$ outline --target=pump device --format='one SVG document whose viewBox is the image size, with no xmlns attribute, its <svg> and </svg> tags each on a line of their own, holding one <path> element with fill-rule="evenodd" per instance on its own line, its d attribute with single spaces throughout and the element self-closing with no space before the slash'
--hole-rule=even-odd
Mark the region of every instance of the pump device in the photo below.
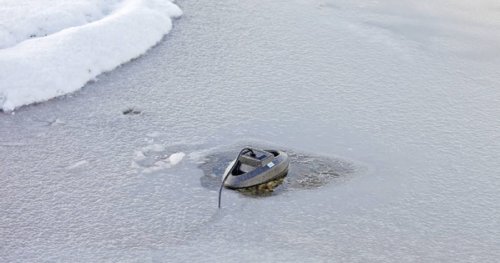
<svg viewBox="0 0 500 263">
<path fill-rule="evenodd" d="M 285 152 L 277 150 L 263 150 L 247 147 L 241 150 L 231 167 L 223 177 L 223 181 L 219 190 L 219 209 L 221 206 L 221 195 L 223 187 L 231 189 L 242 189 L 260 185 L 285 176 L 287 175 L 289 166 L 289 157 Z"/>
</svg>

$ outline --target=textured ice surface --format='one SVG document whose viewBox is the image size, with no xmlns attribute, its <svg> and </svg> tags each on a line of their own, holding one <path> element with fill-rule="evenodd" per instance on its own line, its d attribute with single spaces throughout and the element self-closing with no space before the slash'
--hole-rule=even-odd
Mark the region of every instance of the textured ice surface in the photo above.
<svg viewBox="0 0 500 263">
<path fill-rule="evenodd" d="M 432 10 L 444 10 L 438 14 L 401 4 L 393 6 L 384 1 L 291 1 L 230 0 L 226 1 L 179 2 L 185 13 L 167 39 L 143 57 L 101 77 L 74 95 L 19 109 L 15 115 L 0 114 L 0 261 L 142 262 L 146 261 L 191 262 L 303 262 L 308 261 L 363 262 L 495 262 L 500 256 L 500 186 L 498 157 L 500 153 L 500 78 L 498 27 L 498 8 L 474 0 L 482 15 L 468 16 L 477 9 L 467 8 L 452 17 L 445 10 L 461 8 L 453 2 L 428 2 Z M 365 163 L 371 172 L 354 176 L 342 184 L 331 183 L 314 190 L 286 192 L 267 198 L 248 198 L 231 191 L 224 191 L 224 209 L 217 211 L 217 193 L 201 186 L 202 171 L 191 160 L 206 155 L 199 149 L 210 149 L 250 139 L 324 156 L 336 156 Z M 131 166 L 142 148 L 154 144 L 163 145 L 163 152 L 149 152 L 151 158 L 166 158 L 174 153 L 183 152 L 187 155 L 177 166 L 147 173 Z M 393 20 L 401 21 L 401 26 L 389 31 L 372 22 L 393 25 Z M 142 109 L 139 115 L 122 115 L 126 108 Z M 66 168 L 84 160 L 89 163 L 70 170 Z"/>
</svg>

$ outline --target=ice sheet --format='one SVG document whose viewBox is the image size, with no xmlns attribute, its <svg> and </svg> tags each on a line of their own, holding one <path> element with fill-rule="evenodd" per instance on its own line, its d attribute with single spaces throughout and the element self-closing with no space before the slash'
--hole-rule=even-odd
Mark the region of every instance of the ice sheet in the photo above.
<svg viewBox="0 0 500 263">
<path fill-rule="evenodd" d="M 498 25 L 494 3 L 479 1 L 469 2 L 474 8 L 461 8 L 461 2 L 432 1 L 423 9 L 387 1 L 291 1 L 230 0 L 226 1 L 179 2 L 186 14 L 165 41 L 142 57 L 101 77 L 74 95 L 19 109 L 15 115 L 2 113 L 0 120 L 0 259 L 8 262 L 47 261 L 94 262 L 187 262 L 496 262 L 500 255 L 500 225 L 499 134 L 500 98 L 499 59 L 497 47 Z M 289 192 L 266 198 L 249 198 L 230 191 L 225 192 L 223 210 L 217 211 L 217 192 L 203 187 L 199 181 L 203 174 L 194 160 L 217 148 L 252 139 L 264 144 L 277 145 L 319 155 L 356 161 L 369 168 L 369 172 L 353 177 L 344 184 L 331 184 L 317 189 Z M 162 146 L 163 151 L 143 153 L 145 157 L 164 159 L 174 153 L 185 152 L 184 160 L 175 166 L 143 174 L 144 166 L 130 167 L 140 157 L 136 152 L 155 144 Z M 391 30 L 373 24 L 395 27 L 393 21 L 403 22 L 407 26 Z M 141 109 L 141 114 L 122 114 L 128 108 Z M 84 160 L 89 162 L 72 170 L 66 169 Z M 445 11 L 463 9 L 464 15 Z M 476 19 L 474 28 L 463 26 Z M 484 13 L 480 18 L 474 15 L 477 9 Z M 442 26 L 448 30 L 429 32 Z"/>
</svg>

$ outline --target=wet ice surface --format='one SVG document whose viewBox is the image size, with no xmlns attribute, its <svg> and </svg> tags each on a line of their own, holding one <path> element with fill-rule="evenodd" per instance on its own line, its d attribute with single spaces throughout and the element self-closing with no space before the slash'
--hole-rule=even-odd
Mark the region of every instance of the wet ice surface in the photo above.
<svg viewBox="0 0 500 263">
<path fill-rule="evenodd" d="M 185 14 L 165 41 L 144 56 L 108 74 L 73 95 L 18 110 L 15 115 L 0 114 L 0 261 L 13 262 L 39 261 L 122 262 L 166 261 L 225 262 L 243 261 L 292 262 L 317 261 L 378 262 L 425 261 L 456 262 L 495 262 L 500 256 L 500 226 L 499 133 L 500 99 L 498 22 L 483 20 L 496 15 L 494 1 L 479 19 L 448 17 L 399 5 L 384 8 L 385 1 L 230 1 L 220 2 L 179 2 Z M 267 198 L 249 198 L 232 191 L 224 191 L 224 209 L 217 211 L 217 192 L 203 187 L 200 182 L 203 172 L 194 161 L 209 154 L 200 151 L 234 144 L 242 140 L 254 140 L 321 156 L 334 156 L 363 164 L 370 172 L 358 174 L 339 184 L 332 182 L 316 189 L 284 192 Z M 181 153 L 186 155 L 173 166 L 170 156 Z M 141 110 L 140 114 L 122 114 L 128 108 Z M 472 19 L 477 30 L 464 27 Z M 140 150 L 147 160 L 140 160 Z"/>
<path fill-rule="evenodd" d="M 359 173 L 363 172 L 361 165 L 356 166 L 353 162 L 331 157 L 321 156 L 305 153 L 298 152 L 294 150 L 273 147 L 261 145 L 254 143 L 248 143 L 234 147 L 226 147 L 226 149 L 220 149 L 201 158 L 198 167 L 203 171 L 203 175 L 200 180 L 202 186 L 212 190 L 218 190 L 222 181 L 222 176 L 237 154 L 245 145 L 250 145 L 255 148 L 259 145 L 258 149 L 278 149 L 286 152 L 290 159 L 289 171 L 284 179 L 283 183 L 276 187 L 272 193 L 264 192 L 258 192 L 243 191 L 243 193 L 249 196 L 266 196 L 278 194 L 285 191 L 289 191 L 319 188 L 332 182 L 340 183 L 348 179 L 349 176 L 353 176 L 356 172 Z"/>
</svg>

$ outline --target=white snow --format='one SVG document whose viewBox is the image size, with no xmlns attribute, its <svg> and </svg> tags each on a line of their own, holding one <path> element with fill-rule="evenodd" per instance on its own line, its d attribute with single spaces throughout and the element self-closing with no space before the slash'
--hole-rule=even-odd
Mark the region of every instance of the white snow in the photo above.
<svg viewBox="0 0 500 263">
<path fill-rule="evenodd" d="M 26 104 L 43 101 L 78 90 L 90 80 L 94 79 L 103 72 L 109 71 L 126 62 L 145 53 L 148 49 L 160 41 L 172 28 L 172 18 L 181 16 L 182 12 L 173 2 L 160 0 L 62 1 L 49 0 L 39 1 L 4 1 L 0 10 L 0 61 L 0 110 L 9 111 Z"/>
<path fill-rule="evenodd" d="M 160 144 L 151 144 L 141 148 L 141 150 L 135 150 L 133 159 L 129 167 L 135 169 L 140 172 L 144 174 L 149 174 L 171 168 L 177 165 L 183 160 L 186 155 L 184 152 L 178 152 L 168 155 L 166 153 L 165 147 Z"/>
<path fill-rule="evenodd" d="M 183 152 L 177 152 L 179 153 L 175 153 L 171 155 L 170 155 L 168 159 L 171 166 L 175 166 L 176 165 L 182 161 L 186 154 Z"/>
<path fill-rule="evenodd" d="M 156 161 L 151 165 L 140 165 L 138 162 L 141 160 L 136 160 L 132 163 L 131 168 L 133 168 L 137 169 L 143 173 L 145 174 L 149 174 L 167 169 L 169 169 L 175 166 L 180 163 L 183 159 L 186 153 L 180 152 L 172 154 L 167 158 L 161 159 L 157 161 Z"/>
<path fill-rule="evenodd" d="M 30 38 L 44 37 L 70 27 L 75 27 L 96 21 L 110 14 L 123 0 L 39 0 L 35 1 L 29 0 L 0 0 L 0 49 L 10 47 Z"/>
</svg>

